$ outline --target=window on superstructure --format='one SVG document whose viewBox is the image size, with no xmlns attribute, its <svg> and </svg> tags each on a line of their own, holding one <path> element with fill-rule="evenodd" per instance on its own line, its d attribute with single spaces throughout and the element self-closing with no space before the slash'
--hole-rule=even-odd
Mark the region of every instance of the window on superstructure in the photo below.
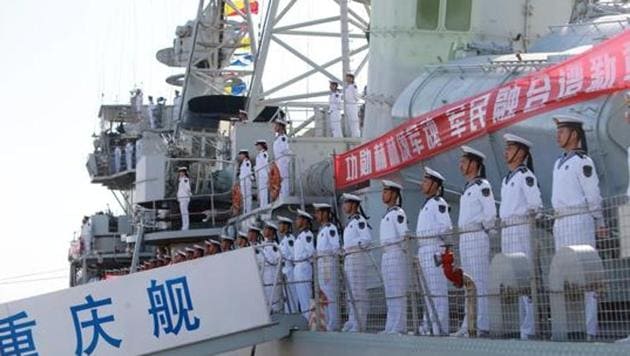
<svg viewBox="0 0 630 356">
<path fill-rule="evenodd" d="M 446 0 L 446 8 L 445 29 L 452 31 L 469 31 L 470 29 L 471 16 L 472 4 L 472 0 Z"/>
<path fill-rule="evenodd" d="M 418 29 L 429 30 L 433 30 L 437 29 L 439 18 L 439 14 L 440 0 L 417 0 L 416 19 L 416 26 Z"/>
</svg>

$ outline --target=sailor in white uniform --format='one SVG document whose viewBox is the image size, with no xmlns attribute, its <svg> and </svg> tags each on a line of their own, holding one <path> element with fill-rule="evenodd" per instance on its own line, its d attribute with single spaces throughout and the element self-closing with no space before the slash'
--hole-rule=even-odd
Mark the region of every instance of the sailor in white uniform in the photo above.
<svg viewBox="0 0 630 356">
<path fill-rule="evenodd" d="M 280 311 L 282 308 L 282 285 L 280 284 L 278 279 L 279 275 L 278 270 L 281 266 L 282 259 L 280 250 L 277 241 L 277 233 L 278 227 L 273 221 L 267 221 L 263 230 L 264 241 L 262 245 L 261 251 L 264 261 L 263 271 L 262 276 L 265 294 L 268 303 L 271 302 L 271 311 L 275 313 Z"/>
<path fill-rule="evenodd" d="M 343 137 L 342 124 L 341 125 L 342 118 L 341 114 L 342 104 L 342 95 L 338 89 L 338 83 L 334 81 L 330 81 L 329 87 L 330 91 L 328 99 L 329 108 L 328 109 L 328 115 L 333 138 L 334 137 L 337 138 Z"/>
<path fill-rule="evenodd" d="M 425 335 L 448 335 L 449 329 L 448 284 L 441 267 L 435 265 L 434 256 L 442 252 L 444 243 L 443 234 L 449 233 L 453 227 L 449 213 L 449 207 L 443 196 L 443 186 L 445 179 L 440 173 L 428 167 L 424 167 L 424 178 L 421 185 L 421 190 L 426 199 L 418 214 L 416 233 L 418 240 L 418 260 L 426 281 L 425 292 L 432 297 L 425 297 L 424 306 L 423 324 L 419 333 Z"/>
<path fill-rule="evenodd" d="M 357 86 L 354 82 L 355 78 L 353 73 L 347 73 L 345 77 L 344 94 L 344 112 L 350 129 L 351 137 L 361 137 L 360 126 L 360 122 L 358 114 L 359 112 L 359 98 Z"/>
<path fill-rule="evenodd" d="M 313 217 L 305 211 L 298 209 L 297 215 L 295 223 L 297 230 L 297 235 L 294 246 L 294 273 L 295 285 L 299 310 L 308 321 L 311 300 L 313 296 L 312 291 L 312 281 L 313 277 L 312 268 L 312 258 L 315 250 L 313 234 L 310 229 Z"/>
<path fill-rule="evenodd" d="M 343 204 L 342 208 L 348 220 L 343 232 L 344 240 L 344 250 L 346 254 L 344 261 L 344 269 L 348 287 L 351 291 L 352 297 L 347 292 L 348 320 L 343 326 L 342 331 L 353 332 L 358 332 L 366 330 L 368 308 L 367 275 L 366 253 L 366 249 L 370 247 L 372 243 L 372 239 L 369 225 L 366 217 L 360 205 L 362 199 L 356 195 L 344 193 L 342 197 Z"/>
<path fill-rule="evenodd" d="M 483 153 L 468 146 L 461 146 L 463 153 L 459 163 L 459 169 L 467 182 L 460 199 L 460 207 L 458 223 L 458 228 L 462 231 L 459 242 L 461 262 L 464 273 L 470 275 L 476 285 L 477 299 L 477 327 L 479 331 L 478 336 L 487 336 L 489 332 L 488 299 L 488 284 L 490 261 L 490 243 L 487 231 L 494 228 L 496 221 L 496 207 L 491 185 L 485 177 L 485 170 L 484 161 L 486 157 Z M 467 312 L 461 327 L 453 336 L 468 336 L 467 323 Z"/>
<path fill-rule="evenodd" d="M 602 238 L 606 236 L 607 232 L 602 213 L 602 199 L 599 188 L 599 180 L 593 161 L 588 155 L 585 135 L 582 121 L 576 117 L 565 115 L 557 115 L 553 118 L 557 126 L 557 143 L 564 151 L 563 155 L 555 162 L 553 170 L 552 196 L 551 200 L 556 216 L 553 229 L 556 253 L 563 246 L 578 245 L 589 245 L 596 249 L 595 236 Z M 597 304 L 597 296 L 595 292 L 590 291 L 585 293 L 586 334 L 589 339 L 596 337 L 598 331 Z"/>
<path fill-rule="evenodd" d="M 235 240 L 233 236 L 229 234 L 225 233 L 224 233 L 220 235 L 221 252 L 224 253 L 224 252 L 228 252 L 233 249 L 234 241 Z"/>
<path fill-rule="evenodd" d="M 178 184 L 177 199 L 179 204 L 181 219 L 182 230 L 189 230 L 189 213 L 188 209 L 191 198 L 192 192 L 191 190 L 190 179 L 188 175 L 188 169 L 185 167 L 178 167 Z"/>
<path fill-rule="evenodd" d="M 269 194 L 268 183 L 269 177 L 268 168 L 269 156 L 267 150 L 267 144 L 266 140 L 257 140 L 256 143 L 256 147 L 258 151 L 255 162 L 255 172 L 257 184 L 257 189 L 259 205 L 261 207 L 265 207 L 269 205 L 268 192 Z"/>
<path fill-rule="evenodd" d="M 288 123 L 285 119 L 278 117 L 273 121 L 274 131 L 277 134 L 273 144 L 273 149 L 274 159 L 277 163 L 281 178 L 281 184 L 279 198 L 283 199 L 288 197 L 290 192 L 290 186 L 289 167 L 291 159 L 291 153 L 286 132 L 286 126 Z"/>
<path fill-rule="evenodd" d="M 522 253 L 529 259 L 533 266 L 531 246 L 530 226 L 528 220 L 529 215 L 539 213 L 543 207 L 541 195 L 536 176 L 534 175 L 532 158 L 530 150 L 532 146 L 531 142 L 521 137 L 511 134 L 505 134 L 503 137 L 506 143 L 504 157 L 510 171 L 502 180 L 499 214 L 502 223 L 501 236 L 501 250 L 503 254 Z M 520 296 L 519 301 L 520 333 L 521 340 L 531 338 L 534 334 L 534 311 L 531 296 Z"/>
<path fill-rule="evenodd" d="M 262 230 L 257 226 L 251 223 L 248 227 L 248 235 L 247 237 L 249 246 L 254 248 L 256 255 L 256 259 L 260 274 L 262 275 L 264 264 L 264 257 L 259 248 L 258 247 L 261 242 L 261 238 Z"/>
<path fill-rule="evenodd" d="M 285 309 L 288 312 L 294 313 L 298 310 L 297 297 L 297 292 L 295 287 L 294 268 L 294 254 L 295 238 L 292 233 L 292 228 L 293 222 L 290 218 L 282 216 L 277 216 L 278 224 L 278 233 L 280 240 L 280 249 L 284 262 L 282 270 L 287 286 L 286 290 L 287 298 Z"/>
<path fill-rule="evenodd" d="M 121 167 L 122 151 L 121 147 L 120 147 L 117 142 L 115 149 L 114 150 L 114 173 L 117 173 L 121 171 Z"/>
<path fill-rule="evenodd" d="M 152 129 L 156 129 L 157 127 L 157 119 L 155 115 L 157 107 L 152 96 L 148 96 L 148 100 L 147 115 L 149 119 L 150 128 Z"/>
<path fill-rule="evenodd" d="M 383 252 L 381 264 L 381 270 L 384 286 L 387 310 L 387 315 L 385 328 L 381 333 L 390 334 L 406 334 L 407 327 L 408 260 L 402 244 L 408 231 L 406 214 L 402 208 L 401 185 L 390 180 L 383 180 L 382 202 L 387 206 L 387 210 L 380 223 L 380 242 L 383 247 Z"/>
<path fill-rule="evenodd" d="M 334 223 L 331 204 L 317 203 L 312 205 L 315 209 L 315 216 L 320 226 L 316 241 L 318 276 L 318 282 L 320 288 L 326 297 L 327 303 L 322 308 L 326 316 L 326 331 L 337 331 L 339 327 L 339 313 L 338 309 L 339 289 L 339 266 L 340 238 L 338 230 Z"/>
<path fill-rule="evenodd" d="M 172 119 L 173 123 L 179 121 L 180 115 L 181 106 L 182 102 L 182 98 L 178 90 L 175 90 L 175 95 L 173 99 Z"/>
<path fill-rule="evenodd" d="M 131 170 L 135 168 L 133 160 L 134 154 L 134 145 L 130 140 L 125 146 L 125 156 L 126 170 Z"/>
<path fill-rule="evenodd" d="M 240 163 L 239 170 L 239 180 L 244 210 L 244 213 L 249 213 L 252 208 L 252 168 L 251 163 L 249 159 L 249 152 L 245 149 L 241 149 L 239 152 L 239 159 Z"/>
</svg>

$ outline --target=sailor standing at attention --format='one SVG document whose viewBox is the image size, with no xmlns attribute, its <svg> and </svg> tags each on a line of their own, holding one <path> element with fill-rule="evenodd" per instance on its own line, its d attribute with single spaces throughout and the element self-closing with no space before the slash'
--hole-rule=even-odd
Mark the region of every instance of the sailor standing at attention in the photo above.
<svg viewBox="0 0 630 356">
<path fill-rule="evenodd" d="M 557 143 L 564 151 L 563 155 L 556 161 L 553 171 L 552 194 L 552 204 L 556 217 L 553 228 L 554 239 L 556 254 L 562 247 L 574 245 L 588 245 L 596 249 L 596 236 L 602 238 L 608 235 L 602 212 L 602 199 L 599 188 L 599 179 L 592 159 L 588 156 L 587 144 L 582 121 L 576 117 L 565 115 L 557 115 L 553 118 L 557 126 Z M 587 339 L 592 340 L 597 336 L 598 329 L 597 302 L 597 292 L 587 291 L 584 298 Z"/>
<path fill-rule="evenodd" d="M 239 170 L 239 175 L 240 189 L 241 191 L 244 210 L 244 213 L 249 213 L 252 208 L 252 168 L 251 163 L 249 159 L 249 152 L 245 149 L 241 149 L 239 152 L 239 159 L 240 163 Z"/>
<path fill-rule="evenodd" d="M 360 122 L 358 114 L 359 110 L 359 99 L 357 86 L 354 82 L 355 78 L 353 73 L 347 73 L 345 77 L 344 94 L 344 111 L 347 122 L 350 129 L 351 137 L 361 137 L 360 126 Z"/>
<path fill-rule="evenodd" d="M 344 269 L 347 280 L 348 288 L 351 290 L 352 298 L 347 293 L 348 316 L 348 320 L 344 325 L 342 331 L 353 332 L 359 332 L 365 330 L 367 321 L 368 305 L 366 252 L 365 248 L 369 248 L 372 242 L 370 227 L 364 214 L 360 206 L 361 198 L 355 195 L 346 193 L 342 195 L 343 205 L 342 209 L 347 216 L 348 221 L 343 233 L 344 239 L 344 250 L 346 254 L 344 261 Z"/>
<path fill-rule="evenodd" d="M 540 212 L 543 207 L 541 195 L 536 176 L 534 175 L 532 157 L 530 151 L 532 143 L 524 138 L 511 134 L 505 134 L 503 137 L 506 143 L 504 158 L 510 170 L 508 174 L 502 179 L 501 194 L 501 201 L 499 209 L 499 216 L 502 222 L 501 237 L 501 252 L 505 254 L 510 253 L 524 253 L 533 267 L 531 245 L 530 226 L 528 218 L 530 214 Z M 519 301 L 520 337 L 525 340 L 531 338 L 534 334 L 534 313 L 531 296 L 521 295 Z"/>
<path fill-rule="evenodd" d="M 260 207 L 266 207 L 269 203 L 269 192 L 268 183 L 269 179 L 268 164 L 269 158 L 267 150 L 267 144 L 266 140 L 257 140 L 256 143 L 256 147 L 258 151 L 255 162 L 255 172 L 257 184 L 258 199 Z"/>
<path fill-rule="evenodd" d="M 418 260 L 427 284 L 426 288 L 430 297 L 424 297 L 424 310 L 423 321 L 420 332 L 423 335 L 448 335 L 449 329 L 448 284 L 441 267 L 435 265 L 434 256 L 441 253 L 444 242 L 442 235 L 449 232 L 452 228 L 452 224 L 449 213 L 449 207 L 443 196 L 443 186 L 445 179 L 440 173 L 428 167 L 424 167 L 424 178 L 421 184 L 421 190 L 426 199 L 418 215 L 416 233 L 418 239 Z M 431 320 L 431 327 L 428 325 Z"/>
<path fill-rule="evenodd" d="M 380 242 L 384 249 L 381 264 L 381 271 L 384 285 L 387 313 L 385 328 L 381 333 L 388 334 L 404 334 L 407 329 L 407 304 L 408 270 L 406 255 L 402 245 L 408 229 L 406 215 L 402 207 L 401 185 L 390 180 L 383 180 L 382 202 L 387 206 L 387 210 L 380 223 Z"/>
<path fill-rule="evenodd" d="M 116 146 L 114 150 L 114 173 L 117 173 L 121 171 L 121 167 L 122 151 L 120 146 L 118 142 L 116 142 Z"/>
<path fill-rule="evenodd" d="M 332 209 L 331 205 L 324 203 L 317 203 L 312 205 L 315 209 L 315 216 L 320 226 L 316 241 L 318 276 L 319 287 L 325 295 L 328 302 L 323 308 L 326 316 L 326 331 L 336 331 L 339 327 L 339 314 L 338 310 L 339 288 L 339 260 L 338 256 L 340 249 L 340 242 L 339 233 L 336 226 L 332 223 Z"/>
<path fill-rule="evenodd" d="M 294 273 L 295 285 L 299 310 L 308 321 L 309 316 L 311 300 L 313 296 L 312 291 L 312 281 L 313 277 L 312 268 L 312 258 L 315 250 L 313 234 L 310 229 L 313 217 L 305 211 L 298 209 L 295 224 L 298 232 L 294 247 Z"/>
<path fill-rule="evenodd" d="M 278 224 L 278 234 L 280 239 L 280 250 L 283 257 L 284 263 L 282 271 L 287 284 L 286 292 L 287 294 L 287 300 L 286 311 L 293 313 L 298 310 L 297 301 L 297 293 L 295 288 L 294 267 L 294 254 L 295 238 L 292 233 L 292 228 L 293 222 L 290 218 L 282 216 L 277 216 Z"/>
<path fill-rule="evenodd" d="M 281 178 L 281 183 L 279 197 L 281 199 L 287 198 L 290 192 L 289 181 L 289 165 L 291 158 L 291 153 L 286 132 L 287 121 L 283 118 L 279 117 L 273 121 L 274 132 L 277 134 L 273 144 L 273 150 L 274 158 L 277 163 Z"/>
<path fill-rule="evenodd" d="M 128 141 L 125 146 L 125 152 L 126 170 L 131 170 L 135 168 L 134 161 L 134 149 L 135 145 L 130 141 Z"/>
<path fill-rule="evenodd" d="M 281 262 L 281 253 L 277 243 L 277 233 L 278 227 L 274 222 L 268 221 L 265 224 L 263 231 L 264 243 L 262 244 L 261 253 L 264 259 L 264 262 L 262 276 L 265 294 L 268 303 L 271 303 L 271 312 L 279 312 L 282 307 L 282 286 L 278 280 L 278 269 Z"/>
<path fill-rule="evenodd" d="M 332 135 L 333 137 L 338 138 L 343 137 L 343 134 L 341 120 L 341 113 L 342 99 L 341 94 L 338 89 L 338 83 L 334 81 L 329 81 L 329 87 L 330 91 L 328 101 L 329 104 L 328 113 Z"/>
<path fill-rule="evenodd" d="M 179 167 L 178 170 L 178 183 L 177 199 L 179 203 L 180 212 L 181 218 L 181 230 L 189 230 L 189 213 L 188 209 L 191 198 L 192 193 L 191 192 L 190 180 L 188 174 L 188 169 L 185 167 Z"/>
<path fill-rule="evenodd" d="M 479 331 L 478 335 L 484 337 L 489 334 L 488 295 L 488 283 L 490 263 L 490 243 L 487 231 L 493 228 L 496 222 L 496 206 L 491 186 L 485 175 L 484 161 L 486 157 L 483 153 L 468 146 L 461 146 L 463 153 L 459 163 L 459 170 L 467 182 L 460 198 L 460 207 L 458 223 L 459 230 L 463 232 L 460 236 L 459 246 L 462 268 L 464 272 L 471 276 L 476 286 L 477 296 L 477 327 Z M 468 337 L 467 311 L 461 327 L 453 336 Z"/>
</svg>

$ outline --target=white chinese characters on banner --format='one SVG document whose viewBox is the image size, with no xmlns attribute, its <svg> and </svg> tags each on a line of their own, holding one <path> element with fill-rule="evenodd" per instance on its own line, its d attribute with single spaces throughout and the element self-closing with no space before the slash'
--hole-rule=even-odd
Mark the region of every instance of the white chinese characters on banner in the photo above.
<svg viewBox="0 0 630 356">
<path fill-rule="evenodd" d="M 506 86 L 498 89 L 497 94 L 494 105 L 493 116 L 493 122 L 499 122 L 510 118 L 514 116 L 518 107 L 519 103 L 519 96 L 521 88 L 517 86 Z"/>
<path fill-rule="evenodd" d="M 359 171 L 360 176 L 364 176 L 369 175 L 372 173 L 372 152 L 370 148 L 369 147 L 361 150 L 359 154 L 360 157 L 359 162 Z"/>
<path fill-rule="evenodd" d="M 423 129 L 425 136 L 426 141 L 429 149 L 433 149 L 438 147 L 442 144 L 441 140 L 439 130 L 434 120 L 429 120 L 423 124 Z"/>
<path fill-rule="evenodd" d="M 346 157 L 346 168 L 347 166 L 346 177 L 348 179 L 356 179 L 359 177 L 358 172 L 359 172 L 358 167 L 358 161 L 356 155 L 353 154 Z"/>
<path fill-rule="evenodd" d="M 374 147 L 374 153 L 375 171 L 378 172 L 386 170 L 388 168 L 387 157 L 385 150 L 384 144 L 382 143 L 377 143 Z"/>
<path fill-rule="evenodd" d="M 549 101 L 550 96 L 551 92 L 551 84 L 549 76 L 547 74 L 543 74 L 538 77 L 532 79 L 529 86 L 527 93 L 527 97 L 525 105 L 523 111 L 526 112 L 532 111 L 543 107 L 545 103 Z"/>
<path fill-rule="evenodd" d="M 578 63 L 560 69 L 559 86 L 559 93 L 557 98 L 563 98 L 575 95 L 583 89 L 583 71 L 581 65 Z"/>
<path fill-rule="evenodd" d="M 613 86 L 616 76 L 616 58 L 607 54 L 601 54 L 590 59 L 591 82 L 586 91 L 589 92 L 607 89 Z"/>
</svg>

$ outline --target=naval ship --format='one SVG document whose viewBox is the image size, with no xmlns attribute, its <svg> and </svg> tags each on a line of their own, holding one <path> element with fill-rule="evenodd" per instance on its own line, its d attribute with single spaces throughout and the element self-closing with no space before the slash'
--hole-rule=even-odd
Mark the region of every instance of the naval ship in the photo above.
<svg viewBox="0 0 630 356">
<path fill-rule="evenodd" d="M 630 214 L 629 195 L 630 97 L 622 70 L 630 68 L 629 49 L 630 4 L 625 1 L 559 0 L 333 0 L 199 0 L 198 13 L 176 28 L 172 47 L 157 50 L 156 60 L 182 72 L 165 79 L 180 95 L 146 104 L 147 94 L 133 88 L 129 104 L 103 104 L 97 114 L 101 123 L 86 165 L 92 182 L 112 191 L 124 213 L 100 212 L 84 217 L 80 236 L 73 241 L 68 254 L 71 289 L 8 304 L 2 312 L 1 334 L 21 323 L 24 339 L 10 348 L 2 346 L 2 355 L 119 354 L 207 355 L 212 354 L 327 355 L 356 354 L 629 354 L 629 346 L 622 341 L 630 334 Z M 501 235 L 490 233 L 489 334 L 463 337 L 430 336 L 422 325 L 441 323 L 425 311 L 435 307 L 427 296 L 427 280 L 417 262 L 416 214 L 424 202 L 419 186 L 427 165 L 447 176 L 444 195 L 455 223 L 464 180 L 457 168 L 462 143 L 485 153 L 487 175 L 500 205 L 499 185 L 508 170 L 503 158 L 504 132 L 530 139 L 546 218 L 520 222 L 532 228 L 533 263 L 500 253 Z M 335 295 L 315 297 L 306 313 L 296 309 L 293 281 L 284 269 L 299 262 L 283 255 L 273 262 L 259 258 L 266 244 L 209 253 L 222 240 L 238 240 L 242 231 L 303 212 L 314 214 L 313 204 L 330 204 L 343 225 L 341 193 L 357 194 L 370 221 L 372 244 L 365 251 L 365 301 L 352 295 L 343 261 L 351 252 L 338 253 L 332 272 L 339 285 Z M 597 169 L 607 233 L 593 248 L 554 251 L 552 227 L 558 212 L 550 208 L 552 168 L 560 151 L 555 142 L 556 130 L 552 115 L 577 115 L 584 124 L 590 155 Z M 520 96 L 548 95 L 532 110 L 518 106 L 519 94 L 511 97 L 513 119 L 457 136 L 442 149 L 433 149 L 429 140 L 405 159 L 402 143 L 398 142 L 399 160 L 386 156 L 390 167 L 377 174 L 378 157 L 365 162 L 359 152 L 384 142 L 407 124 L 422 124 L 450 113 L 469 99 L 496 92 L 514 83 L 527 83 Z M 410 232 L 403 245 L 409 264 L 405 331 L 394 335 L 378 333 L 385 327 L 386 302 L 380 259 L 387 246 L 380 244 L 378 221 L 386 209 L 381 200 L 381 178 L 400 183 Z M 245 148 L 253 158 L 257 140 L 274 141 L 273 122 L 286 121 L 290 149 L 288 193 L 261 203 L 256 192 L 269 187 L 253 182 L 251 210 L 244 209 L 240 184 L 238 153 Z M 328 81 L 343 82 L 346 73 L 354 73 L 361 92 L 361 137 L 352 137 L 344 120 L 345 137 L 332 137 L 327 98 Z M 590 91 L 577 85 L 595 84 L 594 73 L 570 72 L 574 76 L 542 83 L 542 91 L 533 86 L 546 73 L 569 68 L 579 60 L 602 67 L 603 85 Z M 458 330 L 470 299 L 461 287 L 448 284 L 448 323 L 439 330 Z M 361 305 L 368 314 L 357 332 L 324 331 L 332 304 L 342 322 Z M 534 305 L 534 333 L 526 341 L 519 338 L 519 297 L 528 296 Z M 188 228 L 184 227 L 177 197 L 179 168 L 186 167 L 191 185 Z M 586 337 L 585 294 L 597 292 L 597 337 Z M 443 237 L 459 266 L 458 230 Z M 312 255 L 313 291 L 320 292 L 318 263 L 328 256 Z M 305 46 L 305 42 L 334 49 L 334 58 L 325 58 Z M 575 88 L 573 94 L 549 98 L 553 85 Z M 595 54 L 617 52 L 612 64 L 595 62 Z M 92 320 L 80 322 L 85 310 L 92 311 Z M 47 328 L 52 317 L 65 327 Z M 326 16 L 313 18 L 313 5 Z M 273 283 L 268 283 L 264 269 L 271 269 Z"/>
</svg>

